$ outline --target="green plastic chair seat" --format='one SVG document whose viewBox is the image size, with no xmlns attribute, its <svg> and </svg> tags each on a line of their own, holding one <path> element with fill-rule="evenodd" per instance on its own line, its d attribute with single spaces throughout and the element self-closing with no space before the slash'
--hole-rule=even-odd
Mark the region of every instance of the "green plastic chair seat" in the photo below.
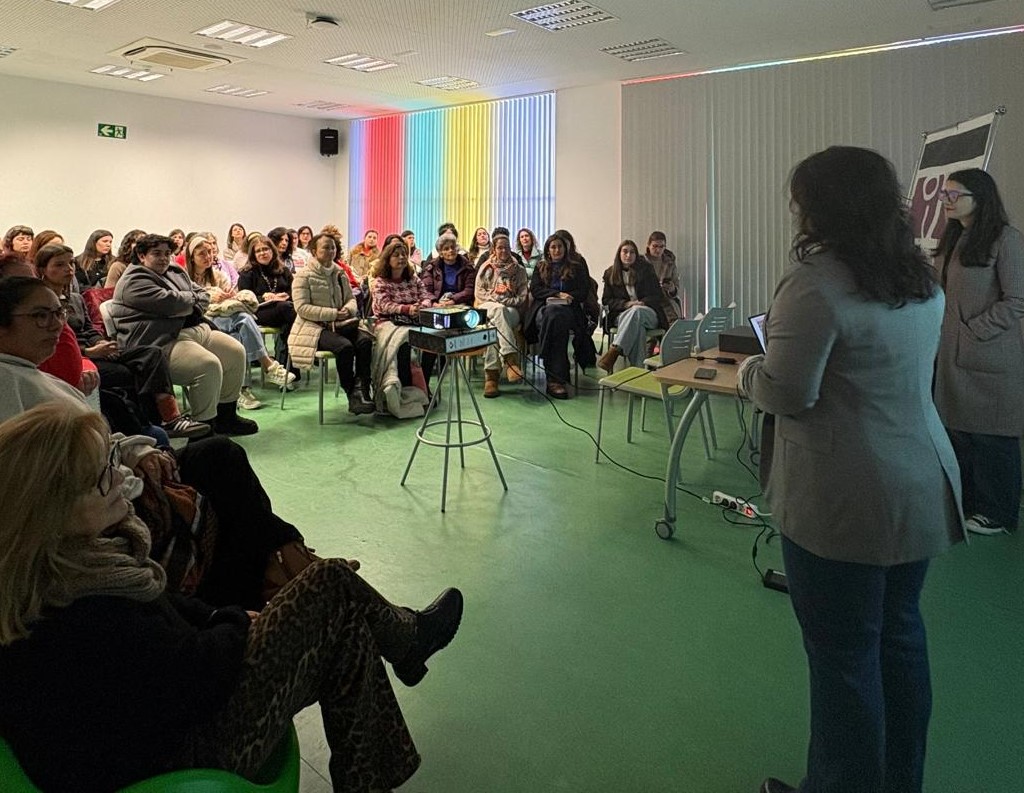
<svg viewBox="0 0 1024 793">
<path fill-rule="evenodd" d="M 299 786 L 300 754 L 297 734 L 293 725 L 259 772 L 256 781 L 249 781 L 228 771 L 213 769 L 190 769 L 175 771 L 135 783 L 123 789 L 118 793 L 297 793 Z M 8 743 L 0 737 L 0 786 L 5 793 L 41 793 L 23 771 Z"/>
</svg>

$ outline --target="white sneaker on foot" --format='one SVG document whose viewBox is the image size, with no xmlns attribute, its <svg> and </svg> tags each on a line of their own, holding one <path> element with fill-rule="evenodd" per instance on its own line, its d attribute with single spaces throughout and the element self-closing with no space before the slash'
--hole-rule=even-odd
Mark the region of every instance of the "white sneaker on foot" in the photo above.
<svg viewBox="0 0 1024 793">
<path fill-rule="evenodd" d="M 980 514 L 975 514 L 966 520 L 965 524 L 968 531 L 976 534 L 985 535 L 994 535 L 1008 532 L 1005 527 Z"/>
<path fill-rule="evenodd" d="M 278 386 L 283 386 L 288 385 L 295 381 L 296 377 L 294 373 L 288 372 L 280 362 L 274 361 L 266 372 L 266 379 Z"/>
<path fill-rule="evenodd" d="M 243 387 L 240 392 L 237 400 L 237 404 L 240 409 L 249 410 L 256 410 L 262 407 L 263 403 L 256 398 L 249 387 Z"/>
</svg>

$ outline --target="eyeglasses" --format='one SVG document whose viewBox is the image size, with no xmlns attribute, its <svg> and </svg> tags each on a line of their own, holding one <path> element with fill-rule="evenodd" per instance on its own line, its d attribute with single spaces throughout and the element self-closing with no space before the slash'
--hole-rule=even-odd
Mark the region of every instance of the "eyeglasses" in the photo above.
<svg viewBox="0 0 1024 793">
<path fill-rule="evenodd" d="M 11 316 L 22 316 L 31 318 L 38 329 L 47 329 L 55 319 L 59 324 L 63 324 L 67 319 L 68 315 L 68 311 L 64 306 L 56 309 L 51 309 L 39 308 L 28 312 L 14 313 Z"/>
<path fill-rule="evenodd" d="M 955 203 L 962 197 L 970 197 L 974 194 L 962 191 L 941 189 L 938 194 L 941 200 L 948 203 Z"/>
<path fill-rule="evenodd" d="M 121 463 L 121 458 L 118 443 L 112 443 L 107 463 L 100 475 L 97 484 L 97 488 L 100 495 L 104 497 L 110 493 L 113 487 L 114 481 L 114 473 L 119 467 Z"/>
</svg>

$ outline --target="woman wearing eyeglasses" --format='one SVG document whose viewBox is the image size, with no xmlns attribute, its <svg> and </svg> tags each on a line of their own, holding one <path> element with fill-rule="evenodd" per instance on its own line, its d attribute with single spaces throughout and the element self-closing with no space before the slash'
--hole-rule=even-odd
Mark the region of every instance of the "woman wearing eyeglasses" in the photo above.
<svg viewBox="0 0 1024 793">
<path fill-rule="evenodd" d="M 1024 341 L 1021 322 L 1024 318 L 1024 235 L 1010 224 L 994 179 L 981 169 L 970 169 L 951 173 L 940 195 L 948 221 L 934 260 L 947 295 L 937 362 L 934 393 L 936 405 L 953 443 L 960 467 L 967 529 L 975 533 L 990 535 L 1018 529 L 1021 492 L 1020 436 L 1024 435 Z"/>
<path fill-rule="evenodd" d="M 252 780 L 290 728 L 295 713 L 318 702 L 331 755 L 329 766 L 335 791 L 384 791 L 400 786 L 421 762 L 391 685 L 384 661 L 407 687 L 417 685 L 427 672 L 426 661 L 455 638 L 464 602 L 458 589 L 447 589 L 423 611 L 391 604 L 340 559 L 317 560 L 295 578 L 258 615 L 233 605 L 217 608 L 167 591 L 165 571 L 149 558 L 150 536 L 122 492 L 124 481 L 103 419 L 86 409 L 48 403 L 0 424 L 0 499 L 10 513 L 0 528 L 0 722 L 5 736 L 31 780 L 43 790 L 110 791 L 177 768 L 222 768 Z"/>
</svg>

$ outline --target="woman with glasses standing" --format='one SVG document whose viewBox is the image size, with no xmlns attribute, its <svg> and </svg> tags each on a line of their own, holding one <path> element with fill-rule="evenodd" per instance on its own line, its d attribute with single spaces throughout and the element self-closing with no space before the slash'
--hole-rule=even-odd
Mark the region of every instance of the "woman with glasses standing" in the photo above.
<svg viewBox="0 0 1024 793">
<path fill-rule="evenodd" d="M 950 437 L 960 465 L 967 528 L 971 532 L 988 535 L 1017 530 L 1021 495 L 1020 437 L 1024 434 L 1024 340 L 1021 323 L 1024 318 L 1024 235 L 1010 224 L 994 179 L 981 169 L 968 169 L 950 174 L 940 195 L 948 222 L 934 259 L 947 297 L 936 370 L 934 399 Z"/>
</svg>

